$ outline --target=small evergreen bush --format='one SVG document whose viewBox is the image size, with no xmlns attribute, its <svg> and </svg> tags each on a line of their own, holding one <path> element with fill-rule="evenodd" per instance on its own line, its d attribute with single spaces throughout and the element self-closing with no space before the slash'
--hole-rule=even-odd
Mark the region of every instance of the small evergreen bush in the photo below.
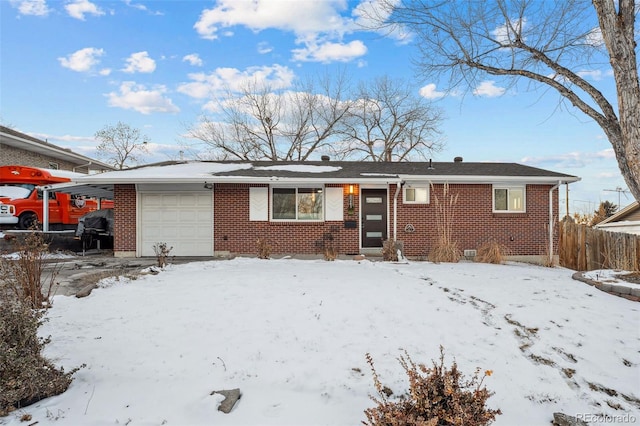
<svg viewBox="0 0 640 426">
<path fill-rule="evenodd" d="M 465 379 L 454 361 L 449 369 L 444 364 L 444 350 L 441 345 L 439 362 L 432 361 L 434 367 L 428 368 L 422 364 L 415 364 L 407 352 L 398 359 L 409 380 L 409 391 L 395 400 L 390 399 L 392 394 L 389 389 L 381 383 L 370 354 L 366 355 L 367 362 L 371 368 L 378 397 L 371 397 L 377 406 L 365 410 L 367 421 L 361 422 L 367 426 L 483 426 L 491 424 L 501 412 L 499 409 L 493 410 L 486 407 L 487 400 L 493 393 L 487 390 L 483 384 L 484 378 L 493 374 L 489 369 L 481 376 L 478 368 L 471 379 Z"/>
</svg>

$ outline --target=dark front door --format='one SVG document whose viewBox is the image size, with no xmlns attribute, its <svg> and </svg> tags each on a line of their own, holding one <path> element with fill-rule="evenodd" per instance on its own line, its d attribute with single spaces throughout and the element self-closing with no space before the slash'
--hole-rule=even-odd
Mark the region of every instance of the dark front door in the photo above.
<svg viewBox="0 0 640 426">
<path fill-rule="evenodd" d="M 387 239 L 387 189 L 362 189 L 361 198 L 362 196 L 362 217 L 361 221 L 362 225 L 362 248 L 378 248 L 383 246 L 383 240 Z"/>
</svg>

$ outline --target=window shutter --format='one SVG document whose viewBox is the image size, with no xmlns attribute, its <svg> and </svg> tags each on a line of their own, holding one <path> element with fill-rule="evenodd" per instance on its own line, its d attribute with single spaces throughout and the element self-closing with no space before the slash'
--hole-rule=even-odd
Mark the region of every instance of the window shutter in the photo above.
<svg viewBox="0 0 640 426">
<path fill-rule="evenodd" d="M 326 207 L 325 220 L 330 221 L 343 221 L 343 187 L 325 187 L 326 199 Z"/>
<path fill-rule="evenodd" d="M 249 187 L 249 221 L 267 221 L 269 216 L 268 213 L 268 187 Z"/>
</svg>

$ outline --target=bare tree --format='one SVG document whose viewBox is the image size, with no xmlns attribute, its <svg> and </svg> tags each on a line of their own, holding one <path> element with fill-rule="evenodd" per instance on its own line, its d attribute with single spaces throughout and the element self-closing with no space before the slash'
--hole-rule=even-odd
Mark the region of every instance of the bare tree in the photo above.
<svg viewBox="0 0 640 426">
<path fill-rule="evenodd" d="M 402 80 L 393 80 L 385 76 L 366 83 L 360 83 L 357 93 L 357 99 L 347 113 L 343 133 L 345 137 L 343 149 L 348 157 L 355 157 L 366 160 L 381 161 L 405 161 L 415 158 L 426 159 L 431 154 L 442 150 L 443 144 L 439 137 L 438 126 L 442 120 L 441 111 L 416 93 Z"/>
<path fill-rule="evenodd" d="M 243 87 L 239 96 L 229 90 L 225 98 L 217 102 L 217 110 L 213 117 L 202 116 L 199 124 L 189 130 L 190 136 L 210 146 L 214 158 L 227 159 L 255 160 L 259 159 L 303 161 L 309 159 L 311 154 L 330 150 L 330 145 L 337 133 L 338 127 L 350 106 L 350 102 L 342 100 L 345 86 L 344 77 L 340 76 L 333 81 L 328 76 L 319 81 L 319 91 L 313 81 L 298 87 L 294 91 L 282 92 L 273 91 L 269 86 L 256 83 L 248 83 Z"/>
<path fill-rule="evenodd" d="M 552 88 L 566 101 L 591 118 L 603 129 L 613 147 L 622 175 L 636 200 L 640 200 L 640 87 L 636 54 L 635 16 L 638 11 L 634 0 L 557 0 L 551 1 L 529 0 L 493 0 L 489 1 L 461 0 L 453 2 L 438 0 L 380 0 L 383 6 L 369 9 L 369 21 L 378 29 L 401 30 L 413 32 L 420 53 L 417 63 L 419 71 L 426 77 L 449 77 L 449 89 L 459 86 L 474 87 L 480 79 L 488 74 L 508 78 L 513 85 L 522 80 L 534 83 L 536 87 Z M 618 100 L 608 100 L 594 82 L 589 82 L 585 76 L 608 61 L 612 67 Z M 617 101 L 617 114 L 613 104 Z"/>
<path fill-rule="evenodd" d="M 98 156 L 105 159 L 108 163 L 121 170 L 136 164 L 141 160 L 139 156 L 148 152 L 147 144 L 150 142 L 146 135 L 141 134 L 140 130 L 132 127 L 126 123 L 118 122 L 115 126 L 111 125 L 107 125 L 102 129 L 95 133 L 95 138 L 101 142 L 97 147 Z"/>
</svg>

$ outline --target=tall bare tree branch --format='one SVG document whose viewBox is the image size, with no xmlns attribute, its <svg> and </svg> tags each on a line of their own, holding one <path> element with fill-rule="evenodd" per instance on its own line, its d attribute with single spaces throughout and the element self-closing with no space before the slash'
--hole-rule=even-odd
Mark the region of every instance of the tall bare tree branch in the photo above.
<svg viewBox="0 0 640 426">
<path fill-rule="evenodd" d="M 638 34 L 635 29 L 635 20 L 638 9 L 634 0 L 548 0 L 492 0 L 488 1 L 460 0 L 454 2 L 438 0 L 380 0 L 380 7 L 369 9 L 369 20 L 376 29 L 403 30 L 413 33 L 419 53 L 416 64 L 422 76 L 438 79 L 444 76 L 448 81 L 449 89 L 460 87 L 472 88 L 488 74 L 509 78 L 511 85 L 523 80 L 541 87 L 553 88 L 564 99 L 595 121 L 602 129 L 612 145 L 622 175 L 636 200 L 640 200 L 640 89 L 636 51 Z M 607 99 L 596 85 L 589 82 L 582 72 L 600 70 L 608 62 L 612 67 L 618 99 Z"/>
</svg>

